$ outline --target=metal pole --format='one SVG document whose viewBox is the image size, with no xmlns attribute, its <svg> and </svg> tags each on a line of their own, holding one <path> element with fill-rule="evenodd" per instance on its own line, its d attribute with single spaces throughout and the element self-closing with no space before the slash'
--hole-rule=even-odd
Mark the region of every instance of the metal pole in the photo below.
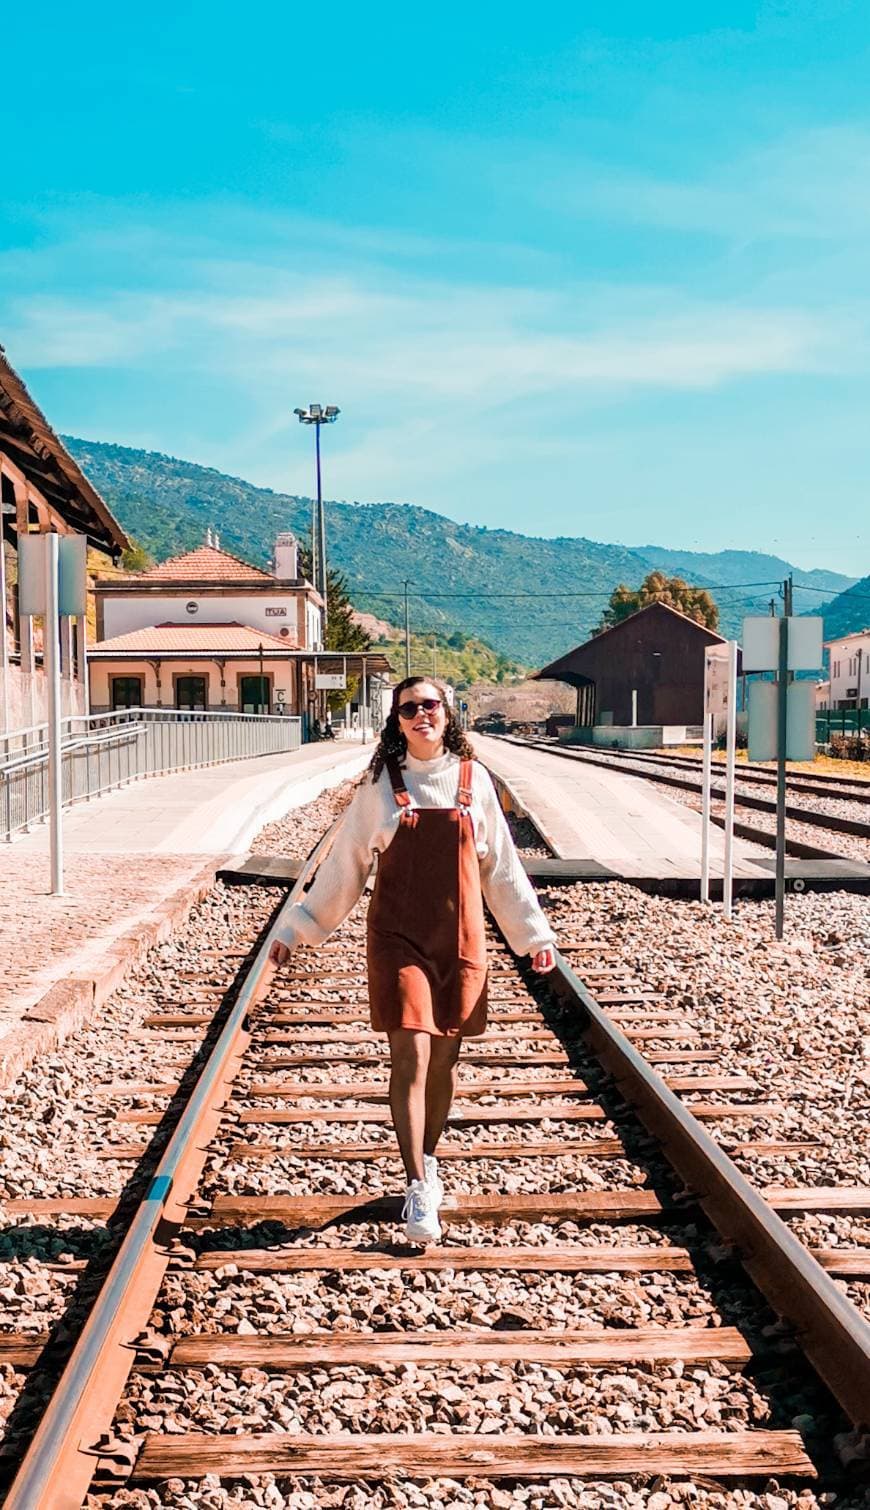
<svg viewBox="0 0 870 1510">
<path fill-rule="evenodd" d="M 405 675 L 408 679 L 411 674 L 410 624 L 409 623 L 409 599 L 408 595 L 409 581 L 407 578 L 404 582 L 404 612 L 405 634 Z"/>
<path fill-rule="evenodd" d="M 780 620 L 779 629 L 777 756 L 775 893 L 775 933 L 777 939 L 782 939 L 784 929 L 785 863 L 786 754 L 787 728 L 788 662 L 788 617 L 785 613 Z"/>
<path fill-rule="evenodd" d="M 365 745 L 367 741 L 367 727 L 368 715 L 367 698 L 368 694 L 367 681 L 367 664 L 365 655 L 363 653 L 362 658 L 362 698 L 361 709 L 362 741 Z"/>
<path fill-rule="evenodd" d="M 89 667 L 87 651 L 87 612 L 78 617 L 79 643 L 80 673 L 83 685 L 85 718 L 89 718 L 91 710 L 89 680 Z"/>
<path fill-rule="evenodd" d="M 705 654 L 705 670 L 703 716 L 702 796 L 701 825 L 701 886 L 700 895 L 702 901 L 709 902 L 710 859 L 709 855 L 711 792 L 712 716 L 709 710 L 710 690 L 709 692 L 710 664 L 709 659 Z"/>
<path fill-rule="evenodd" d="M 3 532 L 2 515 L 0 515 L 0 601 L 2 601 L 2 619 L 0 619 L 0 644 L 2 644 L 2 688 L 3 706 L 3 729 L 5 735 L 9 729 L 9 669 L 6 600 L 6 582 L 5 537 Z"/>
<path fill-rule="evenodd" d="M 44 648 L 48 705 L 48 764 L 49 788 L 51 887 L 53 895 L 63 895 L 62 800 L 60 652 L 58 606 L 59 584 L 58 580 L 59 536 L 52 531 L 45 536 L 45 591 Z"/>
<path fill-rule="evenodd" d="M 328 612 L 327 607 L 327 571 L 325 537 L 325 521 L 322 496 L 320 439 L 321 425 L 319 421 L 315 423 L 316 445 L 317 509 L 318 563 L 320 578 L 319 588 L 323 602 L 323 640 L 325 649 Z"/>
<path fill-rule="evenodd" d="M 637 689 L 632 689 L 631 698 L 632 716 L 631 714 L 632 721 L 631 726 L 636 729 L 637 725 Z"/>
<path fill-rule="evenodd" d="M 437 677 L 437 653 L 436 634 L 433 632 L 432 643 L 432 675 Z"/>
<path fill-rule="evenodd" d="M 736 728 L 737 658 L 737 641 L 728 640 L 726 752 L 726 794 L 723 893 L 723 908 L 725 919 L 731 921 L 733 894 L 733 854 L 734 832 Z"/>
</svg>

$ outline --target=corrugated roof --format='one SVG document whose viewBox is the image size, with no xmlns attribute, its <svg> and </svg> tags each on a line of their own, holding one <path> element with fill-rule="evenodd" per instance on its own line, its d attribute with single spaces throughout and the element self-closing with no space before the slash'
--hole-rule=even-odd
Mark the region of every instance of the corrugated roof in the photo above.
<svg viewBox="0 0 870 1510">
<path fill-rule="evenodd" d="M 213 582 L 217 583 L 264 582 L 274 583 L 278 580 L 270 573 L 264 571 L 220 548 L 208 545 L 202 545 L 196 549 L 168 559 L 132 580 L 139 582 Z"/>
<path fill-rule="evenodd" d="M 269 653 L 277 649 L 285 651 L 298 649 L 294 634 L 283 638 L 234 622 L 216 624 L 203 623 L 191 624 L 164 623 L 156 626 L 150 626 L 89 645 L 89 654 L 115 652 L 121 654 L 140 653 L 144 655 L 177 652 L 188 652 L 202 655 L 247 651 L 256 657 L 260 645 Z"/>
<path fill-rule="evenodd" d="M 0 346 L 0 445 L 33 485 L 71 527 L 88 535 L 92 542 L 111 552 L 125 548 L 129 543 L 128 538 L 100 495 L 82 471 L 31 396 Z"/>
</svg>

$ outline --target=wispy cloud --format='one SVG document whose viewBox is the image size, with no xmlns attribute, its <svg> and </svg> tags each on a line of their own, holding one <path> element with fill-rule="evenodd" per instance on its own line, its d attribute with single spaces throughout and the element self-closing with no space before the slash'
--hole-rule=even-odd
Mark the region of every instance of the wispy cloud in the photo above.
<svg viewBox="0 0 870 1510">
<path fill-rule="evenodd" d="M 579 278 L 501 281 L 431 275 L 405 265 L 404 239 L 393 257 L 387 232 L 363 236 L 356 227 L 344 248 L 338 226 L 326 229 L 328 256 L 319 257 L 313 238 L 293 237 L 293 223 L 273 216 L 265 240 L 261 215 L 248 226 L 239 207 L 213 206 L 172 225 L 169 215 L 116 217 L 109 229 L 98 216 L 91 241 L 82 220 L 65 235 L 62 222 L 26 260 L 5 261 L 0 323 L 11 358 L 26 371 L 89 372 L 107 396 L 114 372 L 139 384 L 151 377 L 157 389 L 209 397 L 155 420 L 147 402 L 138 414 L 127 399 L 122 423 L 114 422 L 104 400 L 99 424 L 58 416 L 64 426 L 181 453 L 262 482 L 309 488 L 308 460 L 298 446 L 297 471 L 288 470 L 290 409 L 311 398 L 340 403 L 345 415 L 330 447 L 330 486 L 344 497 L 419 497 L 442 503 L 471 486 L 473 476 L 581 466 L 600 406 L 725 390 L 785 375 L 837 374 L 866 364 L 866 315 L 859 305 L 806 305 L 797 298 L 703 297 L 672 283 L 602 282 Z M 228 214 L 236 232 L 230 241 L 222 231 Z"/>
<path fill-rule="evenodd" d="M 235 267 L 233 291 L 208 286 L 227 283 L 225 269 L 201 265 L 197 284 L 186 267 L 177 288 L 156 292 L 102 290 L 99 296 L 20 293 L 5 310 L 6 339 L 25 368 L 138 366 L 159 357 L 193 369 L 219 365 L 230 384 L 236 366 L 316 377 L 322 373 L 357 388 L 496 406 L 539 394 L 596 386 L 702 389 L 757 374 L 832 370 L 838 365 L 837 348 L 845 332 L 844 318 L 791 308 L 755 307 L 745 302 L 690 299 L 667 287 L 634 289 L 581 284 L 559 290 L 444 284 L 417 279 L 293 276 L 251 263 Z"/>
<path fill-rule="evenodd" d="M 584 216 L 747 242 L 763 239 L 786 239 L 822 242 L 857 236 L 864 240 L 870 232 L 870 201 L 862 188 L 870 176 L 870 129 L 849 125 L 792 132 L 705 168 L 700 176 L 667 177 L 610 167 L 604 172 L 595 162 L 551 162 L 548 173 L 534 167 L 542 198 L 564 210 Z"/>
</svg>

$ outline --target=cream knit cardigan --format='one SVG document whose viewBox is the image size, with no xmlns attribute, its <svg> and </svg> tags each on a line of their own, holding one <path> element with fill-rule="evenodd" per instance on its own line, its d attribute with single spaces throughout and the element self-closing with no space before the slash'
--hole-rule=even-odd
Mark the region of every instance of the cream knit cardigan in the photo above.
<svg viewBox="0 0 870 1510">
<path fill-rule="evenodd" d="M 398 828 L 401 810 L 397 806 L 386 769 L 374 784 L 367 772 L 342 820 L 330 850 L 319 867 L 304 901 L 293 906 L 276 937 L 291 949 L 301 942 L 318 945 L 340 926 L 360 898 L 376 856 L 388 848 Z M 479 762 L 473 762 L 471 810 L 484 899 L 515 954 L 532 954 L 555 942 L 553 934 L 517 854 L 489 774 Z M 406 755 L 402 775 L 414 806 L 422 808 L 456 807 L 460 760 L 455 754 L 449 753 L 426 761 Z"/>
</svg>

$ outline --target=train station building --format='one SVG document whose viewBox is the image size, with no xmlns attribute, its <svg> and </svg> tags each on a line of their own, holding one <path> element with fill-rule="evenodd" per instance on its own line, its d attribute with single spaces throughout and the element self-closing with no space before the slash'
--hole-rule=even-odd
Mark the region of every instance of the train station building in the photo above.
<svg viewBox="0 0 870 1510">
<path fill-rule="evenodd" d="M 89 547 L 115 559 L 129 542 L 123 530 L 55 432 L 0 348 L 0 498 L 2 502 L 2 548 L 0 555 L 0 597 L 4 602 L 0 621 L 0 698 L 3 733 L 41 724 L 47 715 L 46 688 L 43 670 L 41 629 L 18 610 L 18 542 L 26 533 L 78 533 L 86 536 Z M 66 716 L 84 712 L 86 704 L 86 627 L 84 619 L 61 620 L 62 712 Z"/>
<path fill-rule="evenodd" d="M 576 688 L 575 727 L 568 731 L 568 738 L 595 743 L 657 744 L 685 738 L 685 729 L 701 725 L 703 714 L 704 653 L 708 646 L 725 643 L 723 637 L 667 605 L 653 602 L 534 673 L 534 680 L 559 680 Z"/>
<path fill-rule="evenodd" d="M 364 659 L 368 676 L 389 669 L 383 655 L 338 655 L 323 650 L 323 599 L 301 573 L 298 546 L 292 533 L 278 534 L 270 572 L 221 549 L 219 539 L 210 528 L 201 547 L 167 560 L 141 574 L 100 578 L 95 585 L 98 639 L 89 653 L 91 706 L 94 713 L 132 707 L 225 712 L 307 714 L 313 718 L 321 709 L 323 679 L 360 676 Z"/>
</svg>

